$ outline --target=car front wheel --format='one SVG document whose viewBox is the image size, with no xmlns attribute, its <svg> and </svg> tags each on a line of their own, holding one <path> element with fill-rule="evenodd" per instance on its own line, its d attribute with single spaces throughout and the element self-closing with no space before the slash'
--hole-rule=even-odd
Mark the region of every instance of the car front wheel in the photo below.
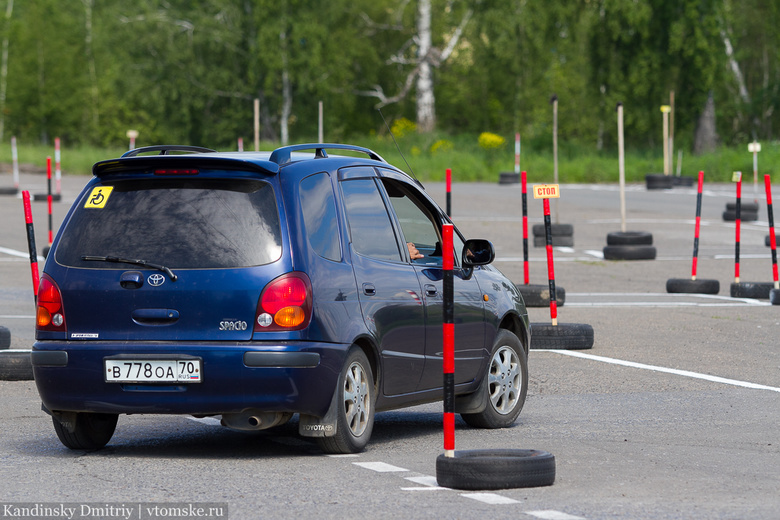
<svg viewBox="0 0 780 520">
<path fill-rule="evenodd" d="M 322 437 L 317 439 L 320 446 L 326 453 L 342 454 L 355 453 L 362 451 L 367 444 L 372 433 L 374 420 L 375 386 L 371 366 L 365 354 L 358 347 L 353 347 L 348 355 L 340 376 L 336 391 L 339 391 L 336 434 L 330 437 Z"/>
<path fill-rule="evenodd" d="M 460 414 L 465 422 L 471 426 L 491 429 L 508 427 L 513 424 L 521 411 L 526 398 L 528 385 L 527 355 L 519 339 L 514 334 L 507 330 L 500 330 L 497 336 L 485 376 L 487 380 L 481 386 L 487 394 L 487 403 L 483 411 L 475 413 L 466 413 Z"/>
</svg>

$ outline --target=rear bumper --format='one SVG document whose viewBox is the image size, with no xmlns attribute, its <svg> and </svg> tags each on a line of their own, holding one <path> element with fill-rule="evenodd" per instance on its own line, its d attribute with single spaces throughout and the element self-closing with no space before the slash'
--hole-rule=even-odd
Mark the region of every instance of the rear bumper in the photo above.
<svg viewBox="0 0 780 520">
<path fill-rule="evenodd" d="M 240 412 L 249 408 L 266 411 L 300 413 L 322 417 L 327 412 L 349 345 L 311 342 L 277 343 L 141 342 L 104 342 L 38 341 L 33 346 L 31 357 L 36 385 L 44 405 L 48 410 L 132 414 L 146 413 L 207 415 Z M 202 360 L 202 381 L 198 383 L 127 383 L 105 382 L 104 359 L 117 357 L 133 359 L 133 355 L 143 359 L 197 358 Z"/>
</svg>

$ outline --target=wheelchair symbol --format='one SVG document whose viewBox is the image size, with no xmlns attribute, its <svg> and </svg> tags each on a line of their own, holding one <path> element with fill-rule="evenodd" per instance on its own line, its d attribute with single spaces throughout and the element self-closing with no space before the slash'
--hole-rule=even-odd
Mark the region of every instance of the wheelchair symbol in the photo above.
<svg viewBox="0 0 780 520">
<path fill-rule="evenodd" d="M 100 209 L 104 208 L 111 193 L 114 187 L 108 187 L 104 186 L 94 188 L 88 197 L 86 202 L 84 206 L 86 208 L 96 208 Z"/>
</svg>

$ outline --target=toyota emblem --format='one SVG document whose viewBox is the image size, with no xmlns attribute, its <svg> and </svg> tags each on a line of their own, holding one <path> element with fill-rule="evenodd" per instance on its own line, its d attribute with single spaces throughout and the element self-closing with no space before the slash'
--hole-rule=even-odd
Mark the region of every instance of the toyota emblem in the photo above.
<svg viewBox="0 0 780 520">
<path fill-rule="evenodd" d="M 161 274 L 153 274 L 148 277 L 148 282 L 151 286 L 155 286 L 155 287 L 159 286 L 163 284 L 165 280 L 165 277 Z"/>
</svg>

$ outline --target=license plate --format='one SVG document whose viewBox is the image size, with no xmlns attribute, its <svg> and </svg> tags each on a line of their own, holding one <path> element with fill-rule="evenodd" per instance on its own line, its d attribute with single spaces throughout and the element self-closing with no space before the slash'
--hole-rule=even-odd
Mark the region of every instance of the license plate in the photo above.
<svg viewBox="0 0 780 520">
<path fill-rule="evenodd" d="M 202 379 L 202 371 L 201 360 L 197 359 L 177 360 L 123 360 L 105 360 L 105 377 L 107 382 L 166 382 L 189 383 L 199 383 Z"/>
</svg>

